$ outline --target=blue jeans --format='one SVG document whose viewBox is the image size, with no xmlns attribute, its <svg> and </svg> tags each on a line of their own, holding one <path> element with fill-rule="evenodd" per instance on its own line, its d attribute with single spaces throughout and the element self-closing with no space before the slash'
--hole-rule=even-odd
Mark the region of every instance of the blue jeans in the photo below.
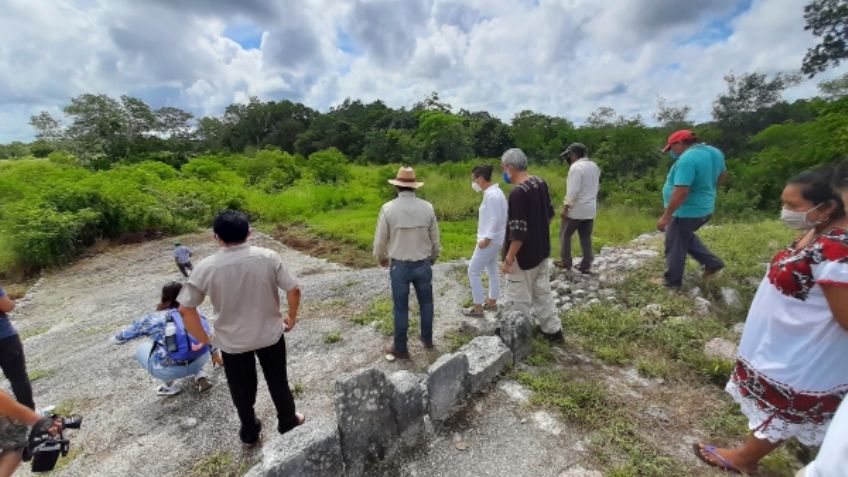
<svg viewBox="0 0 848 477">
<path fill-rule="evenodd" d="M 400 353 L 408 352 L 407 341 L 409 306 L 409 287 L 411 283 L 415 289 L 419 306 L 421 322 L 421 340 L 428 344 L 432 342 L 432 330 L 434 311 L 434 307 L 432 283 L 432 268 L 429 260 L 413 262 L 392 260 L 390 270 L 390 274 L 393 303 L 394 331 L 394 351 Z"/>
<path fill-rule="evenodd" d="M 687 255 L 692 257 L 708 271 L 714 271 L 722 269 L 724 265 L 723 261 L 713 254 L 700 240 L 694 233 L 709 221 L 710 216 L 696 218 L 684 218 L 674 217 L 667 226 L 665 234 L 665 245 L 666 271 L 664 275 L 665 286 L 679 289 L 682 285 Z"/>
<path fill-rule="evenodd" d="M 161 366 L 151 363 L 149 359 L 153 345 L 153 342 L 148 341 L 141 344 L 136 348 L 135 356 L 140 365 L 153 377 L 164 382 L 168 382 L 174 380 L 196 375 L 210 359 L 210 355 L 205 353 L 187 365 L 181 366 Z"/>
</svg>

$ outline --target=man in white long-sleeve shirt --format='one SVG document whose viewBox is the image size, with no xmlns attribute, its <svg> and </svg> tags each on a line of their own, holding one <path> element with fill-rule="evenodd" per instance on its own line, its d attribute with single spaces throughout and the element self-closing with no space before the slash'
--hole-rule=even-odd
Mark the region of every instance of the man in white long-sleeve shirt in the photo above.
<svg viewBox="0 0 848 477">
<path fill-rule="evenodd" d="M 468 268 L 468 275 L 472 291 L 473 307 L 462 311 L 466 316 L 477 317 L 483 317 L 484 310 L 497 311 L 497 301 L 500 295 L 500 279 L 498 269 L 498 251 L 502 248 L 505 236 L 508 208 L 506 197 L 498 184 L 491 181 L 492 177 L 493 167 L 489 165 L 481 165 L 473 168 L 471 187 L 476 192 L 483 192 L 483 198 L 478 212 L 477 243 Z M 488 297 L 484 303 L 484 290 L 481 276 L 484 271 L 489 275 L 489 290 Z"/>
<path fill-rule="evenodd" d="M 561 155 L 570 165 L 567 177 L 567 189 L 561 216 L 562 220 L 560 228 L 560 244 L 561 260 L 555 263 L 559 268 L 572 269 L 571 239 L 576 230 L 578 234 L 583 256 L 578 270 L 584 273 L 590 273 L 593 260 L 592 243 L 592 234 L 594 222 L 597 212 L 597 200 L 599 189 L 600 170 L 596 164 L 587 158 L 587 148 L 582 144 L 573 142 Z"/>
</svg>

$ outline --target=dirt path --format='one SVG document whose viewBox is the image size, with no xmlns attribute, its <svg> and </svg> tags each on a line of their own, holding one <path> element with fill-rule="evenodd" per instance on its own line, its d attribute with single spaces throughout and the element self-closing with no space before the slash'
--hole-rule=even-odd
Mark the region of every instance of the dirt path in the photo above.
<svg viewBox="0 0 848 477">
<path fill-rule="evenodd" d="M 121 345 L 109 344 L 108 338 L 134 319 L 154 309 L 163 283 L 181 278 L 172 260 L 172 239 L 115 247 L 42 278 L 21 301 L 12 319 L 23 337 L 37 405 L 56 405 L 85 415 L 84 429 L 71 434 L 74 453 L 54 476 L 180 475 L 216 453 L 239 460 L 254 461 L 259 456 L 242 454 L 237 435 L 238 424 L 221 369 L 212 372 L 213 388 L 202 396 L 192 389 L 167 399 L 155 395 L 156 382 L 143 371 L 132 356 L 139 341 Z M 277 250 L 300 279 L 305 304 L 298 327 L 287 336 L 290 381 L 299 394 L 296 400 L 300 411 L 313 418 L 331 418 L 333 381 L 338 374 L 372 364 L 393 370 L 404 368 L 420 371 L 438 356 L 437 352 L 424 353 L 413 336 L 409 344 L 416 359 L 402 364 L 384 362 L 381 348 L 389 340 L 373 327 L 354 324 L 349 318 L 367 308 L 376 299 L 389 299 L 388 273 L 383 269 L 353 270 L 302 254 L 258 233 L 251 242 Z M 445 332 L 459 326 L 458 308 L 468 292 L 455 279 L 454 264 L 438 264 L 434 271 L 438 302 L 434 333 L 438 343 Z M 266 390 L 261 384 L 256 409 L 266 426 L 265 439 L 280 439 L 273 431 L 274 411 Z M 195 262 L 217 250 L 209 234 L 184 235 L 181 240 L 193 250 Z M 325 344 L 326 334 L 337 331 L 342 341 Z"/>
</svg>

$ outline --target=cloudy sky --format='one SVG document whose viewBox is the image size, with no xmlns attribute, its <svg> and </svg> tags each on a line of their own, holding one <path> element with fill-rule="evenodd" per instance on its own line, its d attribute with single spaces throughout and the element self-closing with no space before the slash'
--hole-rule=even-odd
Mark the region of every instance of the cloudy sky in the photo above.
<svg viewBox="0 0 848 477">
<path fill-rule="evenodd" d="M 264 100 L 289 99 L 323 111 L 349 97 L 369 101 L 381 99 L 393 107 L 409 106 L 435 90 L 456 109 L 487 110 L 507 120 L 524 108 L 566 117 L 579 124 L 598 106 L 611 106 L 622 114 L 652 116 L 659 95 L 673 104 L 690 104 L 695 119 L 708 119 L 712 100 L 725 89 L 724 74 L 757 71 L 767 73 L 797 70 L 805 52 L 816 40 L 803 29 L 803 0 L 637 0 L 600 2 L 589 0 L 165 0 L 0 0 L 0 143 L 33 138 L 27 118 L 45 109 L 58 117 L 69 98 L 84 93 L 127 94 L 141 98 L 156 107 L 170 104 L 201 115 L 219 115 L 227 105 L 257 96 Z M 848 71 L 848 64 L 787 91 L 789 99 L 815 95 L 817 82 Z"/>
</svg>

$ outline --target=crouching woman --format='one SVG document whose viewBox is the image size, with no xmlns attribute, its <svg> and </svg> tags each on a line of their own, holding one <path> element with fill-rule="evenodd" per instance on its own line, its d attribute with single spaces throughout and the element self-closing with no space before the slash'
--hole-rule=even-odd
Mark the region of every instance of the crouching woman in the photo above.
<svg viewBox="0 0 848 477">
<path fill-rule="evenodd" d="M 220 354 L 208 345 L 200 346 L 199 342 L 185 330 L 181 316 L 178 311 L 179 305 L 177 298 L 182 288 L 182 283 L 170 282 L 163 287 L 161 301 L 157 306 L 157 312 L 149 313 L 135 321 L 113 337 L 113 342 L 120 344 L 138 338 L 146 336 L 152 339 L 141 344 L 136 348 L 135 356 L 140 365 L 153 377 L 163 382 L 155 391 L 161 396 L 172 396 L 182 391 L 182 387 L 176 384 L 176 380 L 193 376 L 196 387 L 201 392 L 207 390 L 212 386 L 203 368 L 210 359 L 217 364 L 221 363 Z M 200 317 L 206 331 L 210 331 L 205 316 Z"/>
</svg>

